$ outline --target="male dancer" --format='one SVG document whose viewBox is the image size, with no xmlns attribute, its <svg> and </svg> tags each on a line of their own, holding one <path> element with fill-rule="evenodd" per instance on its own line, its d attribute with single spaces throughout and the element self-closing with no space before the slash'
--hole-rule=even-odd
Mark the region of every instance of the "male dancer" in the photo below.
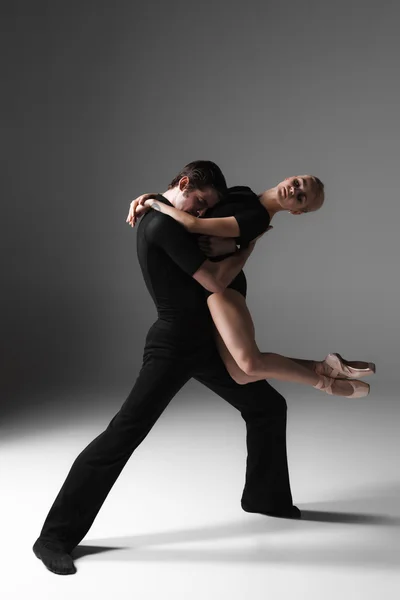
<svg viewBox="0 0 400 600">
<path fill-rule="evenodd" d="M 171 218 L 153 209 L 142 218 L 137 233 L 137 252 L 145 283 L 157 307 L 158 318 L 147 334 L 141 370 L 132 391 L 106 429 L 78 455 L 46 518 L 39 537 L 33 547 L 34 554 L 55 574 L 71 574 L 76 572 L 70 552 L 84 538 L 112 487 L 133 452 L 143 440 L 174 396 L 191 377 L 195 378 L 239 410 L 246 423 L 248 452 L 245 483 L 241 503 L 243 510 L 281 517 L 300 518 L 300 511 L 292 502 L 286 454 L 286 400 L 265 380 L 240 386 L 229 375 L 215 345 L 211 318 L 202 287 L 212 292 L 224 290 L 243 267 L 254 246 L 254 242 L 234 255 L 219 262 L 212 262 L 201 252 L 194 237 Z M 196 161 L 186 166 L 171 183 L 167 191 L 158 197 L 159 201 L 195 214 L 213 207 L 226 190 L 225 178 L 217 165 L 209 161 Z"/>
</svg>

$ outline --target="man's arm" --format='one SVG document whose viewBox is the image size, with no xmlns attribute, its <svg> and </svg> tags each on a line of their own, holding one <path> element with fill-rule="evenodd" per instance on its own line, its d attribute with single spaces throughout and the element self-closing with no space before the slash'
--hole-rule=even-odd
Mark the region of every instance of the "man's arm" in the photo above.
<svg viewBox="0 0 400 600">
<path fill-rule="evenodd" d="M 248 248 L 239 251 L 233 256 L 216 263 L 209 260 L 199 248 L 194 237 L 190 234 L 179 224 L 161 213 L 157 213 L 147 225 L 145 234 L 148 241 L 158 246 L 167 253 L 172 260 L 184 271 L 210 292 L 222 292 L 241 270 L 254 247 L 254 243 L 250 244 Z"/>
<path fill-rule="evenodd" d="M 232 238 L 227 238 L 216 236 L 198 236 L 198 243 L 199 247 L 204 253 L 208 257 L 213 261 L 216 262 L 234 254 L 238 251 L 236 240 Z"/>
</svg>

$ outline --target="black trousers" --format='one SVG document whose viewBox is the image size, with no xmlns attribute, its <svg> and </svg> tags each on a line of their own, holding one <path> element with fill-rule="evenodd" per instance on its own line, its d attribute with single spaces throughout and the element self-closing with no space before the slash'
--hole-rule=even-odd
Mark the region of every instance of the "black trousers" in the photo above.
<svg viewBox="0 0 400 600">
<path fill-rule="evenodd" d="M 164 322 L 157 321 L 150 329 L 147 335 L 142 367 L 132 390 L 120 409 L 103 432 L 94 439 L 76 458 L 45 520 L 40 536 L 42 540 L 58 542 L 68 553 L 84 538 L 116 480 L 133 452 L 145 438 L 171 400 L 187 381 L 193 377 L 239 410 L 246 424 L 247 459 L 245 483 L 241 502 L 261 512 L 275 512 L 292 506 L 286 451 L 286 423 L 287 407 L 285 399 L 265 380 L 245 385 L 236 384 L 229 375 L 212 340 L 208 343 L 195 346 L 176 339 Z"/>
</svg>

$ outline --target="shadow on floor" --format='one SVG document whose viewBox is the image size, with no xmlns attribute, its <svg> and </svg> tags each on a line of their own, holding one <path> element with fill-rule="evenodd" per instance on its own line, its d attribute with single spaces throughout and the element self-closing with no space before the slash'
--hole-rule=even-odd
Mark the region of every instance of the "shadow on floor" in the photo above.
<svg viewBox="0 0 400 600">
<path fill-rule="evenodd" d="M 382 489 L 378 492 L 343 500 L 298 505 L 302 512 L 302 520 L 279 519 L 255 514 L 248 520 L 195 528 L 98 540 L 98 545 L 78 545 L 72 552 L 73 559 L 96 554 L 100 560 L 151 562 L 181 562 L 284 563 L 349 567 L 384 567 L 392 569 L 400 567 L 400 516 L 379 513 L 378 509 L 383 507 L 390 512 L 395 506 L 398 512 L 400 487 L 396 484 Z M 189 548 L 158 548 L 165 545 L 198 543 L 236 539 L 234 546 L 223 548 L 197 547 Z M 331 537 L 337 533 L 334 524 L 347 526 L 341 529 L 340 542 Z M 310 543 L 310 535 L 326 532 L 326 540 L 319 535 Z M 238 546 L 237 541 L 239 537 L 248 538 L 243 547 Z M 304 533 L 305 544 L 298 543 L 298 533 Z M 297 533 L 295 542 L 286 536 L 292 532 Z M 360 510 L 360 506 L 369 507 L 369 512 Z"/>
<path fill-rule="evenodd" d="M 283 564 L 325 566 L 347 568 L 382 568 L 398 570 L 400 566 L 400 545 L 397 538 L 370 539 L 368 544 L 364 538 L 362 545 L 355 539 L 351 546 L 347 543 L 334 544 L 330 541 L 322 544 L 318 543 L 311 547 L 309 541 L 305 547 L 292 544 L 289 540 L 283 545 L 281 539 L 276 545 L 276 537 L 261 536 L 259 530 L 250 548 L 248 544 L 241 548 L 203 548 L 156 548 L 161 542 L 154 538 L 144 543 L 143 539 L 139 545 L 136 536 L 119 538 L 119 543 L 112 546 L 79 546 L 71 553 L 74 560 L 90 555 L 97 555 L 97 559 L 109 561 L 156 562 L 199 562 L 253 564 Z M 170 541 L 163 540 L 164 544 L 177 543 L 172 534 Z M 231 525 L 231 532 L 236 537 L 238 532 Z"/>
</svg>

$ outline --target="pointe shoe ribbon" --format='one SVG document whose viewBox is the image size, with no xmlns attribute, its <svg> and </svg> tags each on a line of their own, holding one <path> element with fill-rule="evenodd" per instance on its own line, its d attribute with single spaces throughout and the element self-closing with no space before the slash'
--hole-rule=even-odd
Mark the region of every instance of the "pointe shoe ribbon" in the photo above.
<svg viewBox="0 0 400 600">
<path fill-rule="evenodd" d="M 362 381 L 352 381 L 346 380 L 346 384 L 351 386 L 353 389 L 353 393 L 349 395 L 345 395 L 334 393 L 331 386 L 335 383 L 340 386 L 340 382 L 345 380 L 337 379 L 331 377 L 320 375 L 320 379 L 313 387 L 320 390 L 325 392 L 331 395 L 336 395 L 348 398 L 358 398 L 368 396 L 370 389 L 370 385 Z"/>
<path fill-rule="evenodd" d="M 346 364 L 345 360 L 339 353 L 329 353 L 322 363 L 316 365 L 315 370 L 317 374 L 335 378 L 339 376 L 349 379 L 355 379 L 376 373 L 376 367 L 374 363 L 369 362 L 367 368 L 357 369 Z"/>
</svg>

